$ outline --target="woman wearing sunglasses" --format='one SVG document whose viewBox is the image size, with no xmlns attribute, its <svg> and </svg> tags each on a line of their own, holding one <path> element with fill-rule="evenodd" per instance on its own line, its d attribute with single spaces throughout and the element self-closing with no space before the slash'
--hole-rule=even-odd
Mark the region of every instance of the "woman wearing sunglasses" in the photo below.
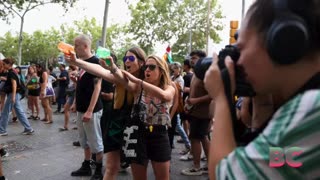
<svg viewBox="0 0 320 180">
<path fill-rule="evenodd" d="M 74 64 L 97 76 L 99 76 L 110 82 L 121 85 L 134 94 L 135 103 L 137 103 L 141 93 L 142 97 L 140 102 L 144 110 L 140 112 L 142 116 L 146 128 L 140 130 L 145 131 L 145 142 L 144 146 L 147 151 L 144 159 L 140 159 L 140 162 L 132 162 L 131 166 L 134 179 L 138 179 L 140 180 L 147 179 L 147 164 L 150 159 L 157 179 L 169 179 L 169 168 L 171 156 L 171 149 L 167 132 L 167 128 L 170 124 L 171 119 L 169 114 L 169 110 L 172 105 L 173 95 L 175 91 L 170 78 L 168 65 L 160 58 L 156 56 L 148 56 L 145 66 L 141 61 L 131 61 L 134 59 L 131 56 L 137 57 L 129 50 L 124 58 L 124 63 L 126 71 L 119 70 L 117 66 L 113 64 L 112 58 L 109 58 L 112 64 L 108 67 L 104 61 L 100 61 L 103 67 L 104 67 L 110 70 L 107 70 L 98 65 L 86 63 L 86 62 L 76 60 L 75 55 L 65 58 L 69 63 Z M 144 74 L 138 74 L 143 70 L 144 70 Z M 114 160 L 112 163 L 119 162 Z M 115 101 L 115 107 L 117 102 Z"/>
<path fill-rule="evenodd" d="M 105 64 L 106 59 L 101 59 L 100 63 L 103 67 L 99 65 L 88 63 L 84 61 L 80 61 L 76 60 L 76 57 L 71 56 L 65 56 L 66 60 L 71 64 L 73 64 L 97 76 L 101 77 L 107 81 L 115 84 L 114 98 L 112 114 L 110 115 L 111 119 L 108 119 L 106 132 L 103 136 L 104 144 L 104 153 L 106 153 L 106 169 L 104 179 L 116 179 L 121 166 L 123 168 L 128 167 L 127 163 L 123 160 L 125 159 L 120 157 L 123 138 L 123 131 L 125 127 L 125 121 L 130 118 L 131 109 L 133 102 L 133 93 L 127 90 L 125 85 L 126 81 L 116 80 L 109 70 L 111 68 Z M 127 50 L 123 59 L 124 68 L 130 73 L 134 76 L 143 79 L 144 75 L 142 68 L 144 66 L 146 57 L 145 53 L 141 48 L 137 47 L 133 47 Z M 113 65 L 113 59 L 112 62 Z"/>
</svg>

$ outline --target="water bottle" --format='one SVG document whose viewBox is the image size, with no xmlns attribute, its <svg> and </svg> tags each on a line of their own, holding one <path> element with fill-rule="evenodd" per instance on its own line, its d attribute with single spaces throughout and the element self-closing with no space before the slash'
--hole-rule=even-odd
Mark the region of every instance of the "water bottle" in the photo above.
<svg viewBox="0 0 320 180">
<path fill-rule="evenodd" d="M 60 42 L 58 45 L 58 49 L 65 54 L 69 55 L 72 53 L 70 52 L 75 53 L 74 47 L 71 45 L 64 42 Z"/>
<path fill-rule="evenodd" d="M 104 48 L 100 46 L 99 46 L 96 52 L 96 56 L 101 59 L 105 59 L 107 66 L 108 65 L 110 65 L 110 61 L 111 60 L 107 59 L 106 58 L 110 56 L 110 50 L 106 48 Z"/>
</svg>

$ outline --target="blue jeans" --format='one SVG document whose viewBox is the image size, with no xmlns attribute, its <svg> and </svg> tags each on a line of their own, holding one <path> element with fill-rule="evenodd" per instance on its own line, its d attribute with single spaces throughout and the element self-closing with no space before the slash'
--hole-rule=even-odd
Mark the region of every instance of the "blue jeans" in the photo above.
<svg viewBox="0 0 320 180">
<path fill-rule="evenodd" d="M 31 131 L 32 129 L 28 120 L 21 104 L 20 97 L 21 99 L 21 94 L 17 93 L 16 94 L 16 100 L 14 105 L 12 102 L 12 93 L 8 93 L 10 94 L 7 94 L 7 98 L 4 105 L 3 111 L 1 112 L 0 125 L 0 133 L 5 133 L 9 120 L 9 113 L 11 112 L 12 108 L 13 107 L 16 113 L 18 119 L 25 129 L 25 131 Z"/>
<path fill-rule="evenodd" d="M 191 148 L 191 144 L 188 137 L 187 136 L 181 124 L 181 121 L 180 114 L 177 114 L 177 122 L 176 129 L 181 137 L 184 143 L 186 148 Z"/>
</svg>

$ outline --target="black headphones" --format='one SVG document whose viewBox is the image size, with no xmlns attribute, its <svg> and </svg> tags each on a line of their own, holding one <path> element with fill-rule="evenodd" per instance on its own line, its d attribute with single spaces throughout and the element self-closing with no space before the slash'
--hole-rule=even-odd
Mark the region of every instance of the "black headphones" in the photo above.
<svg viewBox="0 0 320 180">
<path fill-rule="evenodd" d="M 296 62 L 305 55 L 310 47 L 310 36 L 307 24 L 304 19 L 300 17 L 289 8 L 291 7 L 287 2 L 291 0 L 273 0 L 274 7 L 276 11 L 276 15 L 275 19 L 269 29 L 267 33 L 267 48 L 269 55 L 273 61 L 277 64 L 284 65 L 292 64 Z M 297 0 L 300 1 L 305 1 L 303 0 Z"/>
</svg>

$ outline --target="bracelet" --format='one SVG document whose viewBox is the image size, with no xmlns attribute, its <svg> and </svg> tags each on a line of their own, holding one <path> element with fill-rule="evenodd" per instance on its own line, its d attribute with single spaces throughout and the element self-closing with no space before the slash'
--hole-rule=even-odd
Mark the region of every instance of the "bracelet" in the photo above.
<svg viewBox="0 0 320 180">
<path fill-rule="evenodd" d="M 112 68 L 110 71 L 112 75 L 113 74 L 117 72 L 118 68 L 119 67 L 114 67 L 116 68 Z"/>
</svg>

